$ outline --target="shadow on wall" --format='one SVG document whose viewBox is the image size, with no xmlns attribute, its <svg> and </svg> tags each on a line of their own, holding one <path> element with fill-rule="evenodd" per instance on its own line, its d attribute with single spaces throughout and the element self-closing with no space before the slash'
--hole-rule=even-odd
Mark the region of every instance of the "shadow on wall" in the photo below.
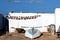
<svg viewBox="0 0 60 40">
<path fill-rule="evenodd" d="M 59 26 L 57 34 L 58 38 L 60 38 L 60 26 Z"/>
<path fill-rule="evenodd" d="M 2 16 L 2 21 L 0 22 L 0 24 L 2 24 L 2 26 L 0 26 L 1 29 L 0 30 L 0 36 L 6 34 L 6 31 L 8 31 L 8 21 L 6 17 Z M 1 19 L 0 20 L 1 20 Z M 2 22 L 2 23 L 1 23 Z M 1 27 L 2 27 L 2 28 Z"/>
<path fill-rule="evenodd" d="M 9 30 L 8 20 L 5 16 L 4 19 L 4 27 L 6 32 L 10 31 Z"/>
<path fill-rule="evenodd" d="M 59 25 L 58 32 L 60 32 L 60 27 Z"/>
</svg>

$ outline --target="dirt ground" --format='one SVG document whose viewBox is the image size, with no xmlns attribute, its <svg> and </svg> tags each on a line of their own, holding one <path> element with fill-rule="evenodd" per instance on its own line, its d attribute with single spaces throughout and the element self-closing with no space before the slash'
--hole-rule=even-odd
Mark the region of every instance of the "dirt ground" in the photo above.
<svg viewBox="0 0 60 40">
<path fill-rule="evenodd" d="M 33 39 L 28 38 L 24 36 L 24 33 L 11 33 L 13 34 L 8 34 L 0 36 L 0 40 L 60 40 L 60 37 L 59 39 L 56 35 L 52 35 L 49 33 L 43 33 L 40 37 Z"/>
</svg>

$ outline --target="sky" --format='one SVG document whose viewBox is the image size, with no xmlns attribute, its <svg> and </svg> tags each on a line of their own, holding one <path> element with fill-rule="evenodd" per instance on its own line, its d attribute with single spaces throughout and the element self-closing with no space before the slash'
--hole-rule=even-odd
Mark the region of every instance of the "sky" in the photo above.
<svg viewBox="0 0 60 40">
<path fill-rule="evenodd" d="M 60 0 L 0 0 L 0 14 L 7 15 L 8 15 L 8 13 L 12 11 L 17 12 L 22 12 L 35 13 L 40 12 L 38 13 L 43 12 L 50 13 L 54 13 L 55 9 L 56 8 L 60 8 Z"/>
</svg>

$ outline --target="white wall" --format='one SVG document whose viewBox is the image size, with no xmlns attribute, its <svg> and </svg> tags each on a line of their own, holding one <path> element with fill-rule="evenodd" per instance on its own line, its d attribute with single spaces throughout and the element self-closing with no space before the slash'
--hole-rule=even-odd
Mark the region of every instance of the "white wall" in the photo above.
<svg viewBox="0 0 60 40">
<path fill-rule="evenodd" d="M 60 26 L 59 28 L 60 24 L 60 8 L 56 8 L 55 12 L 56 18 L 56 32 L 60 32 Z"/>
<path fill-rule="evenodd" d="M 36 26 L 40 27 L 42 27 L 37 29 L 40 30 L 42 32 L 47 32 L 47 27 L 45 27 L 43 26 L 47 26 L 51 24 L 55 24 L 55 18 L 54 14 L 50 14 L 46 13 L 45 14 L 41 13 L 37 14 L 38 13 L 15 13 L 11 14 L 10 12 L 10 15 L 15 16 L 27 16 L 38 15 L 42 15 L 36 19 L 24 20 L 19 20 L 9 19 L 9 32 L 14 32 L 15 30 L 10 27 L 15 27 L 15 28 L 23 26 L 32 27 L 38 27 Z M 26 30 L 29 28 L 24 28 Z"/>
</svg>

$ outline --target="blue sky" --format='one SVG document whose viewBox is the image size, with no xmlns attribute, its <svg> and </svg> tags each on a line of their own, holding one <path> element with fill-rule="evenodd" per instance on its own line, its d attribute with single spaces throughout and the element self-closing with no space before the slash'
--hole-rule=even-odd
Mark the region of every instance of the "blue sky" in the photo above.
<svg viewBox="0 0 60 40">
<path fill-rule="evenodd" d="M 13 0 L 9 2 L 9 0 L 0 0 L 0 13 L 5 14 L 3 15 L 7 15 L 10 11 L 18 12 L 22 12 L 20 11 L 25 12 L 35 12 L 33 13 L 40 12 L 44 12 L 53 13 L 55 9 L 56 8 L 60 8 L 60 0 L 17 0 L 13 1 Z M 15 3 L 15 1 L 16 1 L 16 2 Z M 19 2 L 18 3 L 18 1 L 19 1 Z"/>
</svg>

